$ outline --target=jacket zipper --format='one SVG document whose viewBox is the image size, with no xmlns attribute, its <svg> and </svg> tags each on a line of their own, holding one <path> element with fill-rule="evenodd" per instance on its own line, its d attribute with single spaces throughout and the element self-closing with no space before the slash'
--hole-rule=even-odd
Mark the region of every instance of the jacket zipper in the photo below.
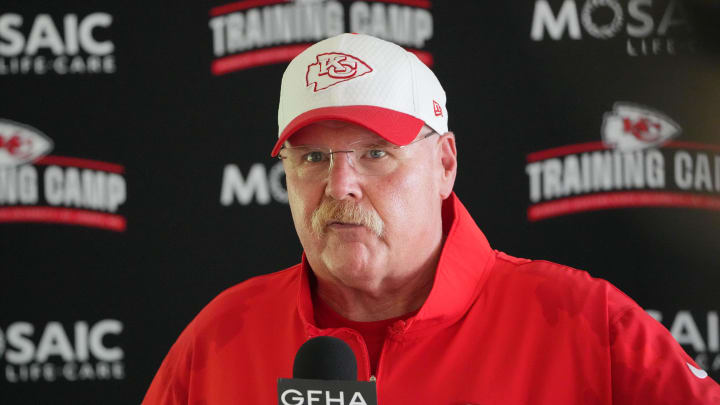
<svg viewBox="0 0 720 405">
<path fill-rule="evenodd" d="M 382 370 L 383 366 L 383 358 L 387 348 L 390 339 L 392 335 L 396 334 L 398 330 L 402 330 L 404 327 L 404 321 L 399 321 L 390 326 L 384 342 L 381 351 L 378 361 L 377 375 L 371 375 L 369 381 L 376 382 L 376 390 L 377 388 L 377 382 Z M 369 354 L 368 357 L 369 360 Z"/>
<path fill-rule="evenodd" d="M 364 356 L 364 362 L 370 376 L 369 381 L 374 381 L 375 376 L 372 373 L 369 355 L 369 351 L 367 347 L 367 344 L 361 334 L 354 330 L 350 328 L 340 328 L 346 330 L 354 336 L 361 343 L 360 345 L 362 349 Z"/>
</svg>

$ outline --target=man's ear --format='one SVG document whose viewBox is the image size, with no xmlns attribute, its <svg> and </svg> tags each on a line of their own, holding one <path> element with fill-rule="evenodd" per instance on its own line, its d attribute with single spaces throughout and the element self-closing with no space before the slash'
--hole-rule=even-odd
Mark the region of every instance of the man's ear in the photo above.
<svg viewBox="0 0 720 405">
<path fill-rule="evenodd" d="M 444 199 L 448 198 L 452 192 L 456 176 L 457 166 L 457 154 L 454 133 L 448 132 L 440 136 L 438 141 L 440 160 L 442 167 L 442 172 L 439 178 L 439 190 L 441 198 Z"/>
</svg>

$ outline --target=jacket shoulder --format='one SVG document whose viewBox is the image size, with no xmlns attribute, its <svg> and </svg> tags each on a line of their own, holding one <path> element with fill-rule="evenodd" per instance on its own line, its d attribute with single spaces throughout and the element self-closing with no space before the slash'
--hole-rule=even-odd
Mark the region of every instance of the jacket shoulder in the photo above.
<svg viewBox="0 0 720 405">
<path fill-rule="evenodd" d="M 194 373 L 202 376 L 210 362 L 216 367 L 234 373 L 215 352 L 220 346 L 236 350 L 233 359 L 239 359 L 244 347 L 256 347 L 257 341 L 249 342 L 249 338 L 258 339 L 268 338 L 268 334 L 257 331 L 257 325 L 273 326 L 267 319 L 277 318 L 278 311 L 290 312 L 296 303 L 297 289 L 301 273 L 300 266 L 297 265 L 284 270 L 251 278 L 223 291 L 202 309 L 184 330 L 168 352 L 145 397 L 143 404 L 180 404 L 195 403 L 189 399 L 193 387 L 203 393 L 205 389 L 202 377 L 193 379 Z M 242 333 L 249 330 L 254 333 Z M 285 337 L 280 332 L 278 336 Z"/>
<path fill-rule="evenodd" d="M 526 293 L 530 293 L 543 302 L 565 300 L 565 304 L 580 307 L 592 303 L 606 307 L 608 311 L 609 321 L 614 317 L 631 308 L 639 308 L 638 304 L 612 284 L 604 279 L 593 277 L 587 271 L 545 260 L 536 260 L 514 257 L 496 250 L 496 264 L 493 273 L 499 281 L 504 284 L 526 289 Z"/>
<path fill-rule="evenodd" d="M 192 322 L 197 330 L 202 330 L 209 324 L 217 324 L 220 318 L 241 319 L 258 310 L 262 312 L 269 313 L 274 309 L 295 304 L 301 276 L 301 269 L 299 264 L 277 272 L 253 277 L 226 289 L 219 294 L 203 308 Z"/>
</svg>

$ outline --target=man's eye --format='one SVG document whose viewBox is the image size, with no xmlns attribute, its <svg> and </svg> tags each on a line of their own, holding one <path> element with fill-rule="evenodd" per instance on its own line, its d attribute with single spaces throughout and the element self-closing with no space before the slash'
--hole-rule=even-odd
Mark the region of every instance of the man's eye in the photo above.
<svg viewBox="0 0 720 405">
<path fill-rule="evenodd" d="M 324 156 L 323 152 L 319 151 L 310 151 L 303 156 L 303 161 L 306 162 L 310 163 L 321 162 L 324 160 Z"/>
<path fill-rule="evenodd" d="M 366 156 L 372 159 L 377 159 L 385 157 L 387 154 L 386 150 L 380 149 L 368 149 Z"/>
</svg>

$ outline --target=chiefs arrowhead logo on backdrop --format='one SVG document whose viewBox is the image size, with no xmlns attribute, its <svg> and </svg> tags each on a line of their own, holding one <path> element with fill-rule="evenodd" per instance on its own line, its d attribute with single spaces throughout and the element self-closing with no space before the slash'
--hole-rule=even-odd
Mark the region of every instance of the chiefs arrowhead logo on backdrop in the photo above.
<svg viewBox="0 0 720 405">
<path fill-rule="evenodd" d="M 613 111 L 605 113 L 602 128 L 602 137 L 604 144 L 622 151 L 632 151 L 661 145 L 678 136 L 681 132 L 681 127 L 671 119 L 663 114 L 648 108 L 628 103 L 619 102 L 614 104 Z"/>
<path fill-rule="evenodd" d="M 45 155 L 52 149 L 53 145 L 52 141 L 38 130 L 29 126 L 0 118 L 0 166 L 14 166 L 33 161 Z"/>
<path fill-rule="evenodd" d="M 306 86 L 314 85 L 313 91 L 317 92 L 344 81 L 350 80 L 374 71 L 371 67 L 361 60 L 351 55 L 334 52 L 316 55 L 316 63 L 308 65 L 306 77 Z"/>
</svg>

